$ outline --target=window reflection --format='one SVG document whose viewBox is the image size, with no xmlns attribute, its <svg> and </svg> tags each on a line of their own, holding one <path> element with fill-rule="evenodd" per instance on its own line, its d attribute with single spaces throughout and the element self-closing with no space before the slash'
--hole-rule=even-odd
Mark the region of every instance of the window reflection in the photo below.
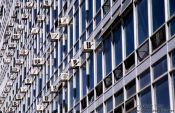
<svg viewBox="0 0 175 113">
<path fill-rule="evenodd" d="M 170 16 L 172 16 L 175 12 L 175 0 L 169 0 L 170 2 L 169 1 L 170 7 Z"/>
<path fill-rule="evenodd" d="M 146 86 L 150 83 L 150 70 L 149 69 L 147 70 L 140 75 L 139 77 L 140 89 L 141 89 Z"/>
</svg>

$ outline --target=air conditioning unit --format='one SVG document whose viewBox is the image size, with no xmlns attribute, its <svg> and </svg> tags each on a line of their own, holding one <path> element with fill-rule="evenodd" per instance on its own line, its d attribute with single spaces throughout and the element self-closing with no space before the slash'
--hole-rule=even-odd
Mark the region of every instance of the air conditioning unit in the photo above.
<svg viewBox="0 0 175 113">
<path fill-rule="evenodd" d="M 15 54 L 14 53 L 13 51 L 9 51 L 6 53 L 7 57 L 11 57 Z"/>
<path fill-rule="evenodd" d="M 39 28 L 32 28 L 31 33 L 33 35 L 37 35 L 39 32 Z"/>
<path fill-rule="evenodd" d="M 18 30 L 22 31 L 22 29 L 23 31 L 25 27 L 23 26 L 25 25 L 18 25 Z"/>
<path fill-rule="evenodd" d="M 1 98 L 6 98 L 7 96 L 7 94 L 6 93 L 2 93 L 1 96 Z"/>
<path fill-rule="evenodd" d="M 11 32 L 10 31 L 6 31 L 5 34 L 5 36 L 10 36 L 11 34 Z"/>
<path fill-rule="evenodd" d="M 43 96 L 42 102 L 45 103 L 49 103 L 51 101 L 50 96 Z"/>
<path fill-rule="evenodd" d="M 51 42 L 52 41 L 56 41 L 60 38 L 59 37 L 58 33 L 50 33 Z"/>
<path fill-rule="evenodd" d="M 1 49 L 2 51 L 6 49 L 6 46 L 4 44 Z"/>
<path fill-rule="evenodd" d="M 8 111 L 8 113 L 14 113 L 15 112 L 15 108 L 11 107 L 10 107 Z"/>
<path fill-rule="evenodd" d="M 45 105 L 40 104 L 36 105 L 36 110 L 37 112 L 42 111 L 44 110 L 44 106 Z"/>
<path fill-rule="evenodd" d="M 21 3 L 18 1 L 17 0 L 15 7 L 16 8 L 20 8 L 21 7 Z"/>
<path fill-rule="evenodd" d="M 26 93 L 28 89 L 28 87 L 26 86 L 22 86 L 20 89 L 21 94 L 22 93 Z"/>
<path fill-rule="evenodd" d="M 8 48 L 11 49 L 15 49 L 16 48 L 16 44 L 14 43 L 12 43 L 8 45 Z"/>
<path fill-rule="evenodd" d="M 27 56 L 28 54 L 28 50 L 22 49 L 24 50 L 20 50 L 19 52 L 19 56 Z"/>
<path fill-rule="evenodd" d="M 20 71 L 19 67 L 12 67 L 11 69 L 11 73 L 18 73 Z"/>
<path fill-rule="evenodd" d="M 58 92 L 58 87 L 55 85 L 51 85 L 50 87 L 50 91 L 51 93 L 55 93 Z"/>
<path fill-rule="evenodd" d="M 35 66 L 42 66 L 44 63 L 44 59 L 42 58 L 34 58 L 32 61 L 32 65 Z"/>
<path fill-rule="evenodd" d="M 15 98 L 18 102 L 18 100 L 22 100 L 22 94 L 16 94 Z"/>
<path fill-rule="evenodd" d="M 10 64 L 11 60 L 11 58 L 3 58 L 4 65 L 5 64 Z"/>
<path fill-rule="evenodd" d="M 17 18 L 17 14 L 15 10 L 14 10 L 12 14 L 11 18 Z"/>
<path fill-rule="evenodd" d="M 44 9 L 49 8 L 51 7 L 52 1 L 50 0 L 43 0 L 42 8 L 46 8 Z"/>
<path fill-rule="evenodd" d="M 28 9 L 32 9 L 34 5 L 35 4 L 31 1 L 32 2 L 26 2 L 25 8 Z"/>
<path fill-rule="evenodd" d="M 25 14 L 25 13 L 21 15 L 21 19 L 23 20 L 27 20 L 28 18 L 28 14 Z"/>
<path fill-rule="evenodd" d="M 70 66 L 72 69 L 78 68 L 80 65 L 80 59 L 71 59 Z"/>
<path fill-rule="evenodd" d="M 31 78 L 26 78 L 24 82 L 25 85 L 31 85 L 32 83 L 32 78 L 30 77 Z"/>
<path fill-rule="evenodd" d="M 37 21 L 39 22 L 43 22 L 45 19 L 45 15 L 37 15 Z"/>
<path fill-rule="evenodd" d="M 64 27 L 68 25 L 69 23 L 69 17 L 62 17 L 61 19 L 60 17 L 59 23 L 59 27 Z"/>
<path fill-rule="evenodd" d="M 10 21 L 7 26 L 8 27 L 13 27 L 15 25 Z"/>
<path fill-rule="evenodd" d="M 2 92 L 6 93 L 9 93 L 10 89 L 9 87 L 5 87 L 4 91 Z"/>
<path fill-rule="evenodd" d="M 13 34 L 12 40 L 19 40 L 20 38 L 20 34 Z"/>
<path fill-rule="evenodd" d="M 22 65 L 24 62 L 24 60 L 22 59 L 15 59 L 15 64 L 18 65 Z"/>
<path fill-rule="evenodd" d="M 12 101 L 12 107 L 17 107 L 18 106 L 18 102 L 16 101 Z"/>
<path fill-rule="evenodd" d="M 38 71 L 35 67 L 35 69 L 31 69 L 31 71 L 30 75 L 31 75 L 35 76 L 38 75 Z"/>
<path fill-rule="evenodd" d="M 13 86 L 13 82 L 14 81 L 10 80 L 6 83 L 7 87 L 9 87 Z"/>
<path fill-rule="evenodd" d="M 10 80 L 15 80 L 17 77 L 16 73 L 13 73 L 9 75 Z"/>
<path fill-rule="evenodd" d="M 3 53 L 4 52 L 0 51 L 0 57 L 3 57 Z"/>
<path fill-rule="evenodd" d="M 0 99 L 0 104 L 3 104 L 4 100 L 2 99 Z"/>
<path fill-rule="evenodd" d="M 90 52 L 94 50 L 95 48 L 95 42 L 87 41 L 85 41 L 83 45 L 83 52 Z"/>
<path fill-rule="evenodd" d="M 59 82 L 63 82 L 67 81 L 69 76 L 68 77 L 68 73 L 61 73 L 61 75 L 59 77 Z"/>
</svg>

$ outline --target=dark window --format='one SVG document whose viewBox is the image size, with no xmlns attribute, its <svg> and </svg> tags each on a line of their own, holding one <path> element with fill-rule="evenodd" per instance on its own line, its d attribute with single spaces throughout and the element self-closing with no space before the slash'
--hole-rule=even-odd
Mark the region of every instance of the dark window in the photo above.
<svg viewBox="0 0 175 113">
<path fill-rule="evenodd" d="M 101 19 L 101 11 L 99 11 L 95 17 L 95 24 L 96 26 L 100 23 Z"/>
<path fill-rule="evenodd" d="M 96 110 L 97 113 L 103 113 L 103 105 L 100 105 Z"/>
<path fill-rule="evenodd" d="M 116 81 L 120 80 L 123 76 L 123 69 L 122 64 L 118 66 L 114 71 L 114 76 Z"/>
<path fill-rule="evenodd" d="M 106 89 L 110 87 L 112 84 L 112 74 L 111 74 L 107 76 L 104 80 L 105 87 Z"/>
<path fill-rule="evenodd" d="M 88 59 L 89 65 L 89 70 L 88 83 L 88 88 L 91 89 L 94 87 L 94 63 L 93 54 L 91 54 L 89 60 Z"/>
<path fill-rule="evenodd" d="M 98 98 L 103 92 L 103 86 L 102 81 L 101 84 L 100 82 L 96 88 L 96 97 Z"/>
<path fill-rule="evenodd" d="M 175 50 L 174 50 L 170 53 L 171 57 L 171 68 L 174 68 L 175 66 Z"/>
<path fill-rule="evenodd" d="M 137 113 L 135 108 L 135 104 L 136 104 L 134 99 L 130 99 L 130 100 L 126 102 L 125 109 L 127 113 Z"/>
<path fill-rule="evenodd" d="M 85 109 L 87 106 L 86 96 L 83 100 L 82 98 L 81 105 L 82 109 Z"/>
<path fill-rule="evenodd" d="M 75 25 L 76 23 L 75 27 L 76 33 L 75 31 L 75 36 L 76 42 L 79 38 L 79 12 L 77 11 L 75 15 Z"/>
<path fill-rule="evenodd" d="M 92 20 L 93 16 L 93 6 L 92 8 L 93 4 L 93 0 L 88 0 L 88 8 L 87 19 L 88 23 Z"/>
<path fill-rule="evenodd" d="M 135 80 L 131 82 L 126 86 L 126 88 L 127 98 L 131 97 L 134 93 L 135 95 L 136 89 L 136 85 Z"/>
<path fill-rule="evenodd" d="M 163 58 L 157 62 L 153 65 L 153 71 L 154 79 L 155 79 L 163 74 L 167 71 L 167 58 L 165 57 Z"/>
<path fill-rule="evenodd" d="M 110 34 L 104 42 L 104 46 L 105 60 L 106 74 L 106 75 L 110 73 L 112 69 L 112 63 L 111 58 L 112 60 L 111 53 L 111 36 Z"/>
<path fill-rule="evenodd" d="M 114 112 L 115 113 L 123 113 L 122 107 L 121 106 L 117 108 L 116 108 Z"/>
<path fill-rule="evenodd" d="M 85 6 L 85 2 L 84 0 L 81 7 L 82 13 L 82 31 L 83 33 L 86 27 L 86 11 Z"/>
<path fill-rule="evenodd" d="M 152 10 L 153 24 L 153 31 L 154 31 L 158 28 L 164 23 L 165 19 L 165 15 L 163 14 L 165 14 L 164 11 L 165 13 L 164 9 L 165 11 L 164 4 L 164 0 L 152 0 Z"/>
<path fill-rule="evenodd" d="M 88 100 L 90 105 L 94 100 L 94 90 L 92 90 L 88 95 Z"/>
<path fill-rule="evenodd" d="M 75 101 L 78 102 L 80 98 L 80 94 L 79 96 L 80 90 L 80 86 L 79 81 L 80 83 L 79 78 L 79 72 L 78 70 L 75 74 L 76 82 L 76 90 Z"/>
<path fill-rule="evenodd" d="M 140 89 L 144 88 L 146 86 L 150 83 L 150 70 L 149 69 L 145 71 L 139 76 Z"/>
<path fill-rule="evenodd" d="M 70 48 L 72 48 L 73 44 L 73 24 L 70 24 Z M 72 23 L 72 22 L 73 21 L 69 22 Z"/>
<path fill-rule="evenodd" d="M 126 48 L 125 46 L 126 50 L 126 56 L 127 56 L 131 53 L 133 52 L 134 48 L 134 31 L 133 16 L 133 11 L 131 11 L 124 19 L 124 24 L 125 34 L 125 38 Z"/>
<path fill-rule="evenodd" d="M 140 45 L 142 46 L 138 48 L 137 53 L 138 59 L 140 63 L 143 59 L 145 59 L 149 54 L 149 42 L 148 41 L 146 42 L 142 45 Z"/>
<path fill-rule="evenodd" d="M 121 28 L 120 24 L 117 26 L 116 27 L 113 31 L 114 40 L 115 50 L 115 64 L 118 65 L 122 60 L 122 41 L 121 32 Z"/>
<path fill-rule="evenodd" d="M 172 16 L 175 12 L 175 0 L 170 0 L 170 4 L 169 2 L 170 6 L 170 16 Z"/>
<path fill-rule="evenodd" d="M 166 40 L 165 27 L 164 27 L 161 29 L 151 37 L 152 46 L 152 50 L 153 50 L 157 49 L 160 45 L 164 43 Z"/>
<path fill-rule="evenodd" d="M 152 113 L 152 105 L 151 96 L 151 92 L 150 88 L 147 89 L 141 92 L 140 96 L 140 100 L 142 113 Z"/>
<path fill-rule="evenodd" d="M 101 5 L 101 0 L 96 0 L 96 13 L 99 9 L 100 11 Z"/>
<path fill-rule="evenodd" d="M 84 67 L 82 69 L 82 76 L 83 82 L 82 86 L 83 84 L 83 90 L 82 88 L 83 94 L 83 96 L 85 96 L 87 92 L 86 91 L 87 80 L 86 69 L 86 64 L 84 64 Z"/>
<path fill-rule="evenodd" d="M 111 96 L 111 98 L 107 100 L 105 104 L 106 104 L 106 109 L 107 113 L 111 111 L 113 107 L 113 98 Z"/>
<path fill-rule="evenodd" d="M 173 36 L 174 36 L 175 32 L 175 18 L 174 18 L 170 21 L 169 25 L 170 31 L 170 35 Z"/>
<path fill-rule="evenodd" d="M 110 10 L 110 0 L 105 0 L 104 3 L 103 8 L 103 12 L 104 16 L 107 15 L 107 14 Z"/>
<path fill-rule="evenodd" d="M 139 0 L 138 7 L 137 12 L 138 10 L 138 36 L 139 44 L 141 44 L 148 36 L 148 7 L 147 2 L 149 1 L 145 0 Z"/>
<path fill-rule="evenodd" d="M 133 54 L 130 56 L 124 61 L 125 67 L 126 71 L 125 69 L 126 73 L 132 69 L 134 68 L 135 64 L 135 55 Z"/>
<path fill-rule="evenodd" d="M 97 83 L 101 81 L 102 79 L 102 50 L 100 48 L 97 52 Z"/>
<path fill-rule="evenodd" d="M 118 91 L 115 95 L 115 106 L 117 106 L 121 104 L 124 100 L 124 95 L 123 90 Z"/>
<path fill-rule="evenodd" d="M 70 108 L 74 107 L 73 106 L 73 101 L 74 93 L 73 82 L 73 78 L 71 78 L 70 83 Z"/>
<path fill-rule="evenodd" d="M 156 103 L 157 107 L 156 105 L 158 112 L 158 113 L 162 113 L 160 112 L 164 109 L 165 111 L 165 109 L 169 110 L 170 109 L 169 100 L 169 95 L 170 97 L 169 92 L 168 81 L 167 77 L 163 79 L 156 83 L 155 86 L 156 99 Z"/>
</svg>

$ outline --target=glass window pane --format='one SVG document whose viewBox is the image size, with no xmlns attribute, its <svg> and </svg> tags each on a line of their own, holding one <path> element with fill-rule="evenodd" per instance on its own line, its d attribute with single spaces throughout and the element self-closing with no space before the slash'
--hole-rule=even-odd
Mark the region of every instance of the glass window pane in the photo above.
<svg viewBox="0 0 175 113">
<path fill-rule="evenodd" d="M 103 105 L 99 106 L 96 110 L 96 113 L 103 113 Z"/>
<path fill-rule="evenodd" d="M 139 44 L 140 44 L 147 38 L 148 34 L 148 11 L 147 6 L 148 8 L 147 4 L 147 0 L 139 0 L 138 7 L 138 11 L 137 9 L 138 13 L 138 36 Z"/>
<path fill-rule="evenodd" d="M 96 0 L 96 12 L 100 9 L 101 5 L 101 0 Z"/>
<path fill-rule="evenodd" d="M 126 50 L 126 56 L 128 56 L 132 51 L 133 53 L 134 47 L 134 33 L 133 18 L 133 11 L 131 11 L 124 19 L 124 24 L 125 34 L 125 38 L 126 48 L 125 46 Z"/>
<path fill-rule="evenodd" d="M 80 91 L 80 86 L 79 81 L 80 83 L 79 78 L 79 72 L 78 70 L 75 74 L 76 80 L 76 90 L 75 101 L 78 102 L 80 98 L 80 93 L 79 95 Z"/>
<path fill-rule="evenodd" d="M 89 8 L 87 16 L 88 23 L 92 20 L 93 14 L 93 6 L 92 8 L 93 4 L 93 0 L 88 0 L 88 8 Z"/>
<path fill-rule="evenodd" d="M 73 82 L 73 78 L 71 78 L 70 83 L 70 108 L 74 107 L 73 106 L 73 101 L 74 93 Z"/>
<path fill-rule="evenodd" d="M 122 58 L 122 41 L 121 32 L 121 28 L 120 24 L 117 26 L 116 27 L 113 31 L 114 40 L 115 50 L 115 61 L 116 67 L 120 62 L 121 64 Z"/>
<path fill-rule="evenodd" d="M 75 23 L 76 23 L 75 27 L 76 33 L 75 31 L 75 36 L 76 42 L 79 38 L 79 11 L 77 11 L 75 15 Z"/>
<path fill-rule="evenodd" d="M 153 69 L 154 79 L 155 79 L 167 71 L 167 59 L 165 56 L 164 58 L 160 60 L 155 64 L 153 65 Z"/>
<path fill-rule="evenodd" d="M 140 89 L 141 89 L 146 86 L 150 83 L 150 70 L 149 69 L 147 70 L 140 75 L 139 77 Z"/>
<path fill-rule="evenodd" d="M 165 110 L 169 110 L 170 109 L 169 102 L 169 92 L 168 81 L 167 77 L 157 82 L 155 85 L 156 100 L 156 104 L 157 106 L 156 105 L 158 112 L 159 113 L 161 113 L 161 111 L 167 109 Z"/>
<path fill-rule="evenodd" d="M 86 13 L 85 6 L 85 2 L 84 0 L 81 7 L 82 11 L 82 31 L 83 33 L 86 27 Z"/>
<path fill-rule="evenodd" d="M 170 4 L 169 2 L 170 6 L 170 16 L 172 16 L 175 12 L 175 0 L 170 0 Z"/>
<path fill-rule="evenodd" d="M 175 66 L 175 51 L 174 49 L 171 53 L 171 65 L 173 69 Z"/>
<path fill-rule="evenodd" d="M 135 80 L 131 82 L 126 86 L 127 99 L 128 98 L 134 94 L 135 94 L 136 90 L 136 85 Z"/>
<path fill-rule="evenodd" d="M 112 97 L 106 101 L 106 109 L 107 113 L 112 110 L 113 106 L 113 101 Z"/>
<path fill-rule="evenodd" d="M 91 89 L 94 87 L 94 63 L 93 54 L 91 54 L 88 62 L 89 62 L 89 73 L 88 84 L 88 88 Z"/>
<path fill-rule="evenodd" d="M 123 102 L 124 100 L 124 95 L 123 90 L 118 91 L 115 95 L 115 106 L 117 106 Z"/>
<path fill-rule="evenodd" d="M 164 13 L 165 15 L 164 10 L 165 10 L 164 5 L 164 0 L 152 0 L 152 10 L 153 24 L 153 31 L 154 31 L 158 28 L 164 23 L 165 19 L 165 17 Z"/>
<path fill-rule="evenodd" d="M 83 94 L 84 97 L 86 94 L 86 90 L 87 78 L 86 71 L 86 67 L 84 66 L 82 69 L 82 74 L 83 82 L 82 86 L 83 84 L 83 90 L 82 88 Z M 83 64 L 85 65 L 87 64 Z"/>
<path fill-rule="evenodd" d="M 142 113 L 152 113 L 152 105 L 151 96 L 151 92 L 150 88 L 147 89 L 141 92 L 140 97 L 140 101 L 141 105 L 140 106 Z"/>
<path fill-rule="evenodd" d="M 102 79 L 102 50 L 101 49 L 97 51 L 97 83 L 101 81 Z"/>
<path fill-rule="evenodd" d="M 175 18 L 174 18 L 170 21 L 169 25 L 170 31 L 170 36 L 173 36 L 175 33 Z"/>
</svg>

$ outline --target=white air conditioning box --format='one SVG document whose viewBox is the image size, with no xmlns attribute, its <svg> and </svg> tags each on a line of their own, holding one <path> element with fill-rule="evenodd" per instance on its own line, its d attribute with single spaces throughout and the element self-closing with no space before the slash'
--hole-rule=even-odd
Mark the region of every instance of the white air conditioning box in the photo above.
<svg viewBox="0 0 175 113">
<path fill-rule="evenodd" d="M 26 93 L 28 89 L 28 87 L 26 86 L 22 86 L 20 89 L 21 94 L 22 93 Z"/>
<path fill-rule="evenodd" d="M 26 78 L 24 82 L 25 85 L 31 85 L 32 83 L 32 78 L 30 77 L 28 78 Z"/>
<path fill-rule="evenodd" d="M 38 66 L 42 66 L 44 63 L 44 59 L 42 58 L 34 58 L 32 61 L 32 65 L 37 67 Z"/>
<path fill-rule="evenodd" d="M 46 8 L 44 9 L 49 8 L 50 8 L 52 3 L 51 0 L 43 0 L 42 8 Z"/>
<path fill-rule="evenodd" d="M 12 107 L 17 107 L 18 106 L 18 102 L 16 101 L 12 101 Z"/>
<path fill-rule="evenodd" d="M 10 21 L 7 26 L 8 27 L 13 27 L 14 26 L 13 22 Z"/>
<path fill-rule="evenodd" d="M 24 62 L 24 60 L 22 59 L 15 59 L 15 64 L 18 65 L 22 65 Z"/>
<path fill-rule="evenodd" d="M 95 42 L 87 41 L 85 41 L 83 45 L 83 52 L 90 52 L 94 50 L 95 48 Z"/>
<path fill-rule="evenodd" d="M 45 19 L 45 15 L 37 15 L 37 21 L 39 22 L 43 22 Z"/>
<path fill-rule="evenodd" d="M 78 68 L 80 65 L 80 59 L 71 59 L 70 66 L 72 69 Z"/>
<path fill-rule="evenodd" d="M 58 92 L 58 87 L 55 85 L 51 85 L 50 87 L 50 91 L 51 93 L 55 93 Z"/>
<path fill-rule="evenodd" d="M 23 31 L 25 27 L 23 26 L 25 25 L 18 25 L 18 30 L 22 31 L 22 29 Z"/>
<path fill-rule="evenodd" d="M 34 5 L 35 4 L 31 1 L 32 2 L 26 2 L 25 8 L 28 9 L 32 9 Z"/>
<path fill-rule="evenodd" d="M 51 33 L 50 31 L 50 37 L 51 41 L 56 41 L 60 38 L 59 37 L 58 33 Z"/>
<path fill-rule="evenodd" d="M 8 58 L 3 58 L 4 65 L 5 64 L 10 64 L 11 60 L 11 58 L 7 57 Z"/>
<path fill-rule="evenodd" d="M 12 40 L 19 40 L 20 38 L 20 34 L 13 34 Z"/>
<path fill-rule="evenodd" d="M 7 94 L 6 93 L 2 93 L 1 96 L 1 98 L 6 98 L 7 96 Z"/>
<path fill-rule="evenodd" d="M 9 87 L 13 86 L 13 82 L 14 81 L 10 80 L 6 83 L 7 87 Z"/>
<path fill-rule="evenodd" d="M 38 75 L 38 71 L 37 68 L 33 68 L 32 70 L 31 68 L 31 72 L 30 75 L 34 76 Z"/>
<path fill-rule="evenodd" d="M 44 110 L 44 106 L 45 105 L 40 104 L 36 105 L 36 110 L 37 112 L 42 111 Z"/>
<path fill-rule="evenodd" d="M 31 33 L 33 35 L 37 35 L 39 32 L 39 28 L 35 27 L 36 28 L 32 28 Z"/>
<path fill-rule="evenodd" d="M 19 67 L 12 67 L 11 69 L 11 73 L 18 73 L 20 71 Z"/>
<path fill-rule="evenodd" d="M 9 76 L 10 80 L 15 80 L 17 77 L 16 73 L 11 73 Z"/>
<path fill-rule="evenodd" d="M 21 3 L 18 1 L 17 0 L 15 7 L 16 8 L 20 8 L 21 7 Z"/>
<path fill-rule="evenodd" d="M 16 43 L 12 43 L 8 45 L 8 48 L 11 49 L 15 49 L 16 47 Z"/>
<path fill-rule="evenodd" d="M 69 23 L 69 17 L 62 17 L 61 19 L 60 17 L 59 23 L 59 27 L 64 27 L 68 25 Z"/>
<path fill-rule="evenodd" d="M 3 57 L 3 53 L 4 52 L 0 51 L 0 57 Z"/>
<path fill-rule="evenodd" d="M 23 50 L 19 50 L 19 56 L 27 56 L 29 51 L 24 49 Z"/>
<path fill-rule="evenodd" d="M 6 49 L 6 46 L 4 44 L 1 49 L 2 51 Z"/>
<path fill-rule="evenodd" d="M 14 53 L 13 51 L 9 51 L 6 53 L 7 57 L 11 57 L 15 54 Z"/>
<path fill-rule="evenodd" d="M 43 96 L 42 102 L 45 103 L 49 103 L 51 101 L 50 96 Z"/>
<path fill-rule="evenodd" d="M 21 19 L 23 20 L 27 20 L 29 16 L 27 16 L 29 15 L 25 13 L 21 15 Z"/>
<path fill-rule="evenodd" d="M 5 93 L 9 93 L 10 89 L 10 87 L 5 87 L 3 92 Z"/>
<path fill-rule="evenodd" d="M 16 93 L 15 98 L 17 101 L 19 100 L 22 100 L 22 94 L 17 94 Z"/>
<path fill-rule="evenodd" d="M 68 79 L 69 78 L 68 73 L 61 73 L 61 75 L 59 77 L 59 82 L 66 82 Z"/>
</svg>

